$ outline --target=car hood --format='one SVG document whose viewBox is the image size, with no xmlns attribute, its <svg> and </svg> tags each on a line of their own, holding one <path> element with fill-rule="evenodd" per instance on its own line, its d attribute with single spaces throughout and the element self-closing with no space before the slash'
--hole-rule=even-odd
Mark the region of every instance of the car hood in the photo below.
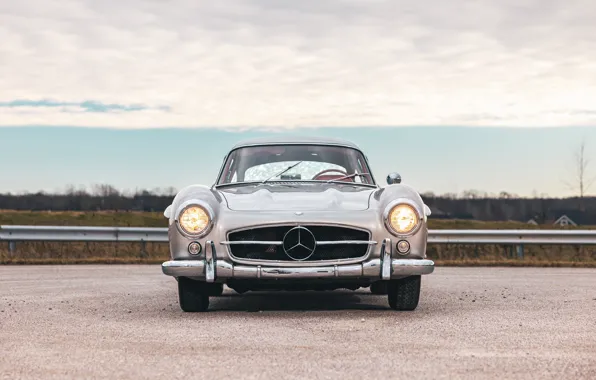
<svg viewBox="0 0 596 380">
<path fill-rule="evenodd" d="M 359 211 L 368 210 L 370 196 L 377 188 L 358 188 L 350 187 L 346 189 L 330 188 L 315 190 L 294 189 L 282 188 L 278 189 L 272 188 L 261 188 L 257 190 L 235 189 L 231 191 L 220 191 L 225 199 L 230 210 L 239 211 L 296 211 L 300 210 Z"/>
</svg>

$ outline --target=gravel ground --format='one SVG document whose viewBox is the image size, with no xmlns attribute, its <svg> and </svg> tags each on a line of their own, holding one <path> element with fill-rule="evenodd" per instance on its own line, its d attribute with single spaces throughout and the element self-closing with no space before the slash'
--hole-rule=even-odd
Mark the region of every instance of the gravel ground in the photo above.
<svg viewBox="0 0 596 380">
<path fill-rule="evenodd" d="M 282 292 L 237 294 L 227 288 L 223 296 L 212 299 L 209 313 L 183 313 L 178 306 L 176 280 L 162 274 L 159 265 L 82 265 L 78 266 L 0 266 L 0 374 L 7 379 L 30 378 L 106 378 L 243 378 L 348 378 L 502 378 L 596 378 L 596 269 L 550 268 L 437 268 L 434 273 L 423 277 L 421 303 L 415 312 L 396 312 L 389 309 L 385 296 L 371 295 L 368 290 L 294 293 Z"/>
</svg>

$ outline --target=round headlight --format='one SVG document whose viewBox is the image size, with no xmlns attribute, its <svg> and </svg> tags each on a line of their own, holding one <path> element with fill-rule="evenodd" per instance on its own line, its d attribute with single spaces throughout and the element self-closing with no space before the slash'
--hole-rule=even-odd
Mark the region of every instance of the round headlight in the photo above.
<svg viewBox="0 0 596 380">
<path fill-rule="evenodd" d="M 199 235 L 205 231 L 209 226 L 211 220 L 207 211 L 202 207 L 197 205 L 193 205 L 186 208 L 180 213 L 179 218 L 179 224 L 184 232 L 190 235 Z"/>
<path fill-rule="evenodd" d="M 387 219 L 387 224 L 392 230 L 398 234 L 409 234 L 418 226 L 419 222 L 419 218 L 418 214 L 415 209 L 411 206 L 407 204 L 398 204 L 392 208 L 388 214 Z"/>
</svg>

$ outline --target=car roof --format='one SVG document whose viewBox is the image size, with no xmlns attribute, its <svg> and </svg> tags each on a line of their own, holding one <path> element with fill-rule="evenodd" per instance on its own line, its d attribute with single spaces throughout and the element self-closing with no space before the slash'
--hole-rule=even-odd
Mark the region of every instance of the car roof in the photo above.
<svg viewBox="0 0 596 380">
<path fill-rule="evenodd" d="M 288 144 L 304 144 L 327 145 L 343 146 L 361 150 L 356 144 L 348 140 L 336 138 L 307 136 L 287 136 L 279 137 L 266 137 L 243 140 L 232 147 L 232 150 L 235 149 L 248 146 L 269 145 Z"/>
</svg>

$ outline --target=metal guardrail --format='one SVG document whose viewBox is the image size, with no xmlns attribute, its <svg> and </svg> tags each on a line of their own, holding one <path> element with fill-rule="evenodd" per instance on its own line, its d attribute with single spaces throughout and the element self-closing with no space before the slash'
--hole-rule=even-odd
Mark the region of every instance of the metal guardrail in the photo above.
<svg viewBox="0 0 596 380">
<path fill-rule="evenodd" d="M 428 242 L 432 244 L 494 244 L 517 245 L 523 244 L 534 245 L 546 245 L 550 244 L 563 245 L 589 245 L 596 244 L 596 230 L 429 230 Z"/>
<path fill-rule="evenodd" d="M 43 241 L 68 242 L 168 242 L 168 232 L 167 228 L 127 227 L 121 227 L 57 226 L 38 226 L 16 225 L 4 225 L 0 227 L 0 241 Z"/>
<path fill-rule="evenodd" d="M 0 241 L 9 241 L 9 250 L 14 251 L 16 241 L 83 242 L 138 242 L 142 243 L 151 242 L 168 242 L 168 228 L 128 227 L 101 227 L 41 226 L 13 225 L 0 226 Z M 523 256 L 523 245 L 547 245 L 551 244 L 568 245 L 596 245 L 596 230 L 429 230 L 428 244 L 499 244 L 517 246 L 518 256 Z"/>
</svg>

